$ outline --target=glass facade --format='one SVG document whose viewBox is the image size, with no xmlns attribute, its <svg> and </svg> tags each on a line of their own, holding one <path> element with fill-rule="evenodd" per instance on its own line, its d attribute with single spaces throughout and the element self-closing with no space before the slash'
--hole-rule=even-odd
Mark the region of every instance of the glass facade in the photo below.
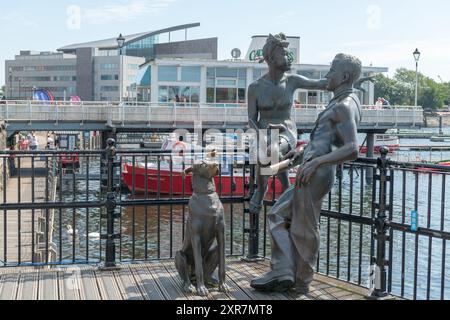
<svg viewBox="0 0 450 320">
<path fill-rule="evenodd" d="M 159 66 L 158 71 L 158 80 L 161 82 L 176 82 L 177 80 L 177 67 L 175 66 Z"/>
<path fill-rule="evenodd" d="M 184 82 L 200 82 L 201 80 L 201 68 L 199 67 L 193 66 L 189 66 L 187 67 L 181 67 L 181 81 Z"/>
<path fill-rule="evenodd" d="M 242 103 L 246 103 L 247 77 L 247 68 L 229 68 L 220 67 L 216 68 L 207 68 L 207 103 L 230 103 L 228 104 Z"/>
<path fill-rule="evenodd" d="M 200 87 L 180 86 L 159 86 L 159 102 L 166 103 L 200 103 Z"/>
<path fill-rule="evenodd" d="M 159 37 L 160 36 L 156 35 L 155 36 L 151 36 L 131 43 L 127 45 L 123 48 L 123 53 L 124 55 L 140 57 L 146 57 L 144 58 L 150 59 L 154 58 L 154 45 L 158 43 L 159 41 Z"/>
</svg>

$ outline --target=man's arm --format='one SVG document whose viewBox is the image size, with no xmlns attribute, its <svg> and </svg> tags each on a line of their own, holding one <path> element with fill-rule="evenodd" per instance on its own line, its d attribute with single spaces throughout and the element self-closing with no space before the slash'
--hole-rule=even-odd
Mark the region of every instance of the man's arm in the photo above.
<svg viewBox="0 0 450 320">
<path fill-rule="evenodd" d="M 255 130 L 257 133 L 259 129 L 258 120 L 258 113 L 257 104 L 256 93 L 256 89 L 253 84 L 249 86 L 248 99 L 248 112 L 249 124 L 250 128 Z"/>
<path fill-rule="evenodd" d="M 337 125 L 336 124 L 337 133 L 336 133 L 344 144 L 343 146 L 335 150 L 330 153 L 314 159 L 307 163 L 298 170 L 297 183 L 307 184 L 320 166 L 339 164 L 357 159 L 359 152 L 357 137 L 357 129 L 356 116 L 353 109 L 347 104 L 343 104 L 338 106 L 335 114 Z"/>
<path fill-rule="evenodd" d="M 300 89 L 319 90 L 325 90 L 327 89 L 328 79 L 313 80 L 303 76 L 295 74 L 290 75 L 290 76 L 293 81 L 295 90 L 296 89 Z"/>
</svg>

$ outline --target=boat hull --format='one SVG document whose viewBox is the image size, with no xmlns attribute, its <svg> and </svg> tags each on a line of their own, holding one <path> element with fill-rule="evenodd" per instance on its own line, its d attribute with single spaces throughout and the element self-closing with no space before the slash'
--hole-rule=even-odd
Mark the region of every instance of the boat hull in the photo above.
<svg viewBox="0 0 450 320">
<path fill-rule="evenodd" d="M 136 166 L 134 169 L 132 165 L 125 164 L 122 173 L 122 179 L 124 183 L 130 191 L 135 194 L 142 194 L 147 193 L 152 194 L 175 195 L 183 195 L 188 196 L 192 195 L 192 176 L 188 175 L 184 179 L 181 172 L 160 169 L 159 174 L 157 169 Z M 244 195 L 249 182 L 249 177 L 245 176 L 245 182 L 243 176 L 224 176 L 215 177 L 216 190 L 220 195 L 239 196 Z M 282 186 L 279 180 L 275 178 L 275 195 L 283 194 Z M 274 192 L 273 184 L 274 182 L 272 176 L 269 180 L 269 186 L 268 195 Z M 290 178 L 292 184 L 295 183 L 295 177 Z"/>
</svg>

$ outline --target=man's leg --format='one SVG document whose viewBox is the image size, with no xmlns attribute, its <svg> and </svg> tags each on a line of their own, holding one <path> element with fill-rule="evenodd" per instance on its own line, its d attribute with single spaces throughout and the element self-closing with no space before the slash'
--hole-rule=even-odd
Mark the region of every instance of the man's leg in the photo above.
<svg viewBox="0 0 450 320">
<path fill-rule="evenodd" d="M 264 275 L 251 281 L 251 286 L 257 290 L 270 291 L 285 291 L 294 285 L 295 277 L 295 253 L 290 236 L 289 229 L 292 211 L 292 201 L 294 197 L 294 186 L 287 191 L 283 195 L 272 209 L 268 215 L 268 220 L 272 246 L 272 256 L 271 271 Z"/>
<path fill-rule="evenodd" d="M 317 262 L 320 245 L 320 217 L 323 199 L 330 191 L 333 185 L 335 178 L 335 167 L 323 167 L 318 170 L 308 185 L 302 185 L 295 193 L 292 219 L 291 236 L 293 242 L 297 253 L 297 261 L 296 284 L 300 293 L 307 293 L 310 285 L 313 280 L 315 266 Z"/>
</svg>

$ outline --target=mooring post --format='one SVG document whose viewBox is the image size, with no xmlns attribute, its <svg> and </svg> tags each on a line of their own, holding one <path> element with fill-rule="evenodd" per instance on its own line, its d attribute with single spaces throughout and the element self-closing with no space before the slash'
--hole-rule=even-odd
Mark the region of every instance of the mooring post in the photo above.
<svg viewBox="0 0 450 320">
<path fill-rule="evenodd" d="M 370 159 L 374 158 L 375 135 L 374 133 L 373 133 L 367 133 L 367 150 L 366 157 Z M 366 171 L 366 180 L 367 184 L 371 184 L 373 181 L 373 170 L 372 168 L 368 168 Z"/>
<path fill-rule="evenodd" d="M 376 250 L 376 256 L 372 258 L 373 271 L 374 287 L 369 298 L 378 299 L 386 298 L 389 294 L 387 291 L 387 268 L 390 262 L 386 258 L 386 242 L 389 241 L 389 220 L 386 214 L 387 209 L 387 205 L 386 201 L 387 197 L 387 183 L 391 182 L 391 178 L 388 174 L 389 160 L 387 157 L 389 150 L 386 146 L 380 149 L 381 156 L 378 158 L 377 165 L 380 174 L 374 177 L 374 185 L 379 181 L 379 204 L 374 204 L 377 209 L 377 215 L 374 222 L 375 224 L 375 232 L 374 237 L 377 243 Z"/>
<path fill-rule="evenodd" d="M 107 192 L 105 205 L 106 209 L 106 213 L 101 216 L 107 220 L 107 234 L 102 236 L 101 238 L 106 241 L 105 265 L 100 269 L 107 270 L 111 270 L 116 268 L 116 251 L 115 240 L 120 238 L 120 234 L 114 234 L 114 224 L 116 219 L 119 218 L 119 214 L 115 213 L 117 205 L 116 187 L 114 183 L 115 158 L 116 154 L 115 140 L 111 138 L 107 140 L 107 146 L 105 150 L 105 156 L 107 160 Z"/>
</svg>

